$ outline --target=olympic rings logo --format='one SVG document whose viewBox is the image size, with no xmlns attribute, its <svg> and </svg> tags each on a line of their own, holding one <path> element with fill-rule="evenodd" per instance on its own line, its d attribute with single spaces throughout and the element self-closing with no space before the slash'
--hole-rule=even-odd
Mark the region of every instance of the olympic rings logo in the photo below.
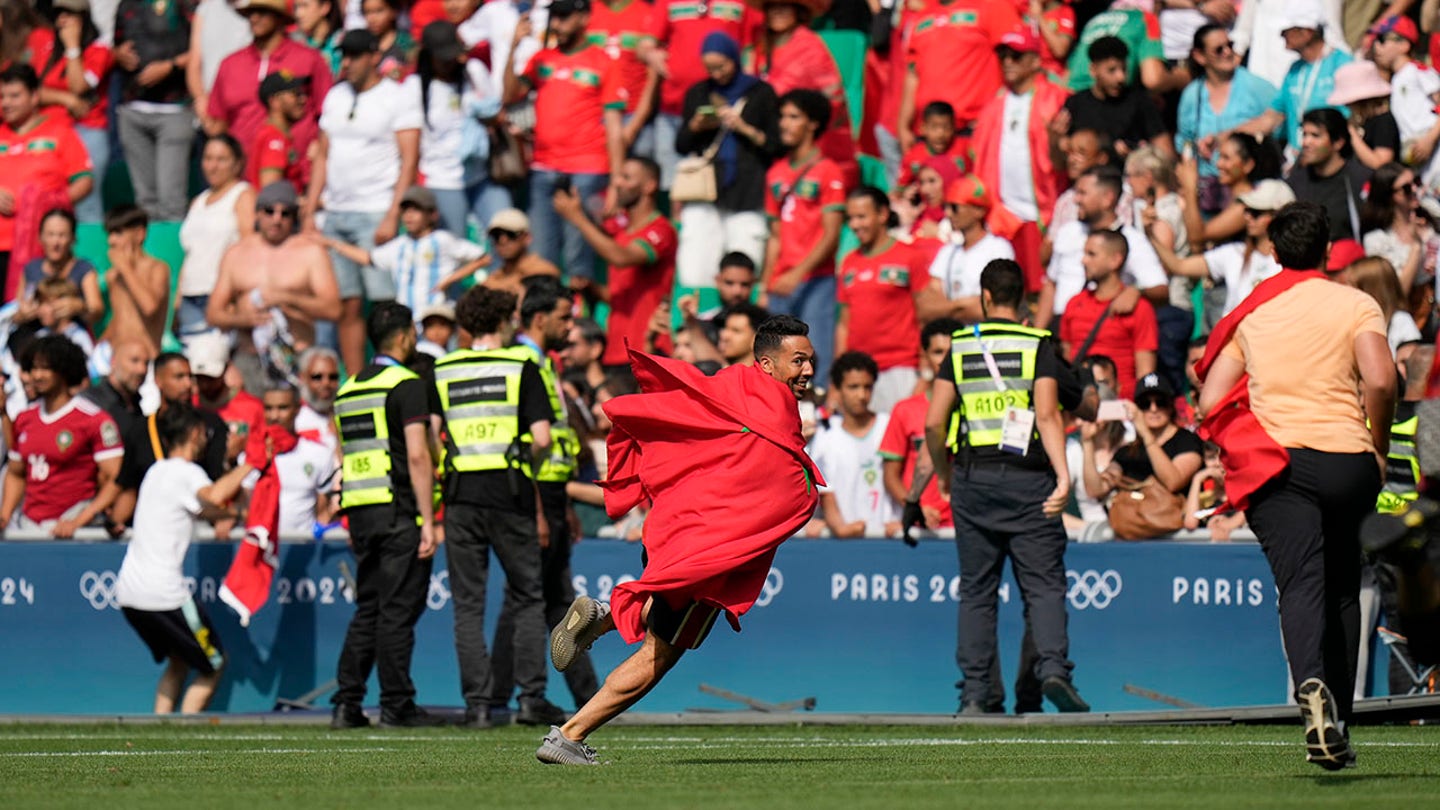
<svg viewBox="0 0 1440 810">
<path fill-rule="evenodd" d="M 1071 606 L 1078 610 L 1082 610 L 1093 607 L 1098 610 L 1103 610 L 1122 593 L 1123 582 L 1119 573 L 1111 568 L 1101 572 L 1086 570 L 1082 572 L 1067 571 L 1068 590 L 1067 598 Z"/>
<path fill-rule="evenodd" d="M 108 570 L 98 572 L 87 569 L 81 576 L 78 585 L 80 594 L 91 606 L 95 611 L 102 611 L 108 609 L 120 609 L 116 597 L 116 584 L 117 576 L 115 572 Z"/>
<path fill-rule="evenodd" d="M 442 610 L 449 602 L 451 598 L 451 592 L 448 586 L 448 571 L 443 571 L 439 573 L 431 575 L 426 600 L 427 607 L 432 610 Z"/>
<path fill-rule="evenodd" d="M 767 607 L 784 588 L 784 577 L 782 572 L 777 568 L 772 567 L 769 571 L 762 586 L 762 590 L 755 603 L 759 607 Z"/>
</svg>

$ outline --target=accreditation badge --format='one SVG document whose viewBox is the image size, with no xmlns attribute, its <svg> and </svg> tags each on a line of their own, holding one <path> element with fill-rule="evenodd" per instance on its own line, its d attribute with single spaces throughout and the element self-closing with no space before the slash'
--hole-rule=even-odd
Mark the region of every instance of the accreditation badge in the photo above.
<svg viewBox="0 0 1440 810">
<path fill-rule="evenodd" d="M 1026 455 L 1033 435 L 1035 422 L 1035 413 L 1028 409 L 1022 409 L 1012 406 L 1007 408 L 1005 413 L 999 447 L 1002 451 L 1022 456 Z"/>
</svg>

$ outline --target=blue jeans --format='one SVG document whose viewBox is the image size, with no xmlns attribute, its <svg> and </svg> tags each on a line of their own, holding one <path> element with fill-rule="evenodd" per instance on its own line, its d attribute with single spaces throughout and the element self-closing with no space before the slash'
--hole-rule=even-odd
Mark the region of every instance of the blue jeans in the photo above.
<svg viewBox="0 0 1440 810">
<path fill-rule="evenodd" d="M 108 129 L 77 126 L 76 131 L 80 139 L 85 146 L 93 167 L 94 187 L 91 193 L 76 203 L 75 211 L 77 219 L 80 223 L 100 223 L 104 214 L 102 196 L 102 190 L 110 155 L 110 143 Z"/>
<path fill-rule="evenodd" d="M 529 182 L 529 216 L 534 249 L 543 258 L 561 267 L 567 275 L 594 279 L 596 275 L 597 255 L 577 229 L 564 222 L 554 211 L 552 200 L 560 172 L 536 169 L 531 171 Z M 570 174 L 572 187 L 580 196 L 587 210 L 598 210 L 598 200 L 593 199 L 602 196 L 608 184 L 608 174 Z"/>
<path fill-rule="evenodd" d="M 834 333 L 836 322 L 836 278 L 831 275 L 802 282 L 792 294 L 785 296 L 769 293 L 767 310 L 773 315 L 786 314 L 799 318 L 809 325 L 809 336 L 815 351 L 815 372 L 814 383 L 817 387 L 829 388 L 828 375 L 834 352 Z"/>
<path fill-rule="evenodd" d="M 206 322 L 205 314 L 208 303 L 209 295 L 185 296 L 180 298 L 175 312 L 173 332 L 183 341 L 196 335 L 210 331 L 212 327 Z"/>
<path fill-rule="evenodd" d="M 629 150 L 629 154 L 633 156 L 646 157 L 656 160 L 656 126 L 653 119 L 641 128 Z M 626 114 L 622 123 L 627 126 L 634 119 L 634 114 Z"/>
<path fill-rule="evenodd" d="M 675 175 L 676 165 L 680 157 L 676 148 L 676 140 L 682 123 L 680 115 L 658 113 L 652 121 L 651 126 L 654 130 L 655 150 L 655 160 L 660 165 L 662 173 L 661 188 L 666 191 L 671 188 Z"/>
<path fill-rule="evenodd" d="M 880 153 L 880 156 L 885 167 L 885 175 L 890 188 L 894 188 L 897 181 L 900 164 L 903 158 L 903 151 L 897 136 L 891 134 L 884 126 L 877 124 L 874 128 L 874 133 Z"/>
<path fill-rule="evenodd" d="M 467 219 L 473 215 L 477 223 L 478 241 L 485 243 L 485 234 L 491 218 L 501 210 L 512 207 L 513 203 L 509 188 L 483 180 L 464 189 L 431 189 L 436 197 L 441 227 L 460 238 L 468 238 Z"/>
</svg>

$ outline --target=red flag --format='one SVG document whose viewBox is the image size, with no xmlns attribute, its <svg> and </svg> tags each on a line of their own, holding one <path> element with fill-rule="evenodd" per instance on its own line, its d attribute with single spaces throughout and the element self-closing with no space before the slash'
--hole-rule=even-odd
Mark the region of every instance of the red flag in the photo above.
<svg viewBox="0 0 1440 810">
<path fill-rule="evenodd" d="M 823 480 L 804 449 L 797 404 L 789 388 L 753 366 L 732 366 L 709 378 L 685 363 L 630 351 L 630 359 L 643 393 L 613 399 L 603 406 L 614 427 L 608 439 L 609 477 L 605 483 L 607 512 L 614 518 L 647 501 L 653 503 L 643 530 L 648 561 L 641 579 L 616 586 L 610 600 L 617 628 L 628 644 L 641 640 L 645 631 L 641 613 L 648 598 L 662 599 L 677 609 L 691 600 L 723 608 L 732 627 L 739 631 L 738 617 L 750 609 L 761 590 L 778 546 L 801 529 L 813 514 Z"/>
<path fill-rule="evenodd" d="M 267 602 L 275 570 L 278 566 L 280 483 L 278 470 L 275 464 L 263 461 L 267 458 L 266 438 L 270 439 L 275 456 L 293 450 L 299 439 L 280 425 L 267 425 L 265 430 L 252 433 L 246 447 L 246 461 L 260 468 L 261 474 L 252 492 L 246 523 L 246 532 L 219 593 L 221 600 L 237 612 L 242 626 L 248 626 L 249 619 Z"/>
<path fill-rule="evenodd" d="M 1197 432 L 1199 436 L 1219 446 L 1225 474 L 1226 505 L 1241 512 L 1248 507 L 1249 497 L 1289 466 L 1289 452 L 1272 439 L 1250 409 L 1249 374 L 1242 376 L 1235 385 L 1202 421 Z M 1241 304 L 1218 323 L 1208 339 L 1205 355 L 1196 366 L 1197 375 L 1203 381 L 1212 365 L 1232 339 L 1243 319 L 1256 309 L 1299 283 L 1310 280 L 1324 280 L 1324 276 L 1316 271 L 1286 270 L 1260 283 Z"/>
</svg>

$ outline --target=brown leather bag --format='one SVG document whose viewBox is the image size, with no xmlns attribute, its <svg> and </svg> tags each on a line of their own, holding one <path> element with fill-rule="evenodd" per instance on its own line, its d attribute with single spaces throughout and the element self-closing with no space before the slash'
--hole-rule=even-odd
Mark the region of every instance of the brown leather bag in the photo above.
<svg viewBox="0 0 1440 810">
<path fill-rule="evenodd" d="M 500 185 L 513 186 L 523 182 L 528 175 L 528 168 L 522 145 L 503 125 L 487 124 L 490 140 L 490 151 L 487 165 L 489 180 Z"/>
<path fill-rule="evenodd" d="M 1109 507 L 1109 521 L 1117 540 L 1137 541 L 1153 539 L 1179 531 L 1183 526 L 1184 499 L 1168 491 L 1153 475 L 1141 484 L 1126 478 L 1120 485 Z"/>
</svg>

